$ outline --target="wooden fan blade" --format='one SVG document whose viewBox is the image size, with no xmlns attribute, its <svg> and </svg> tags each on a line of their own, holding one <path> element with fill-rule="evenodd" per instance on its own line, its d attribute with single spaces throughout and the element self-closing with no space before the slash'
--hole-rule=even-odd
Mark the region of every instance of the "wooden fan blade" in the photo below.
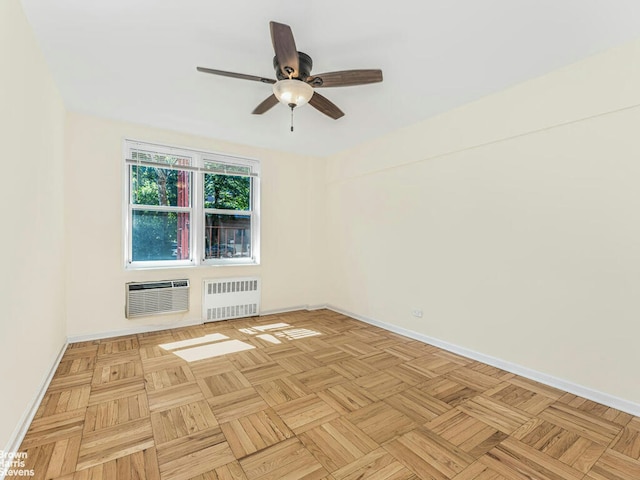
<svg viewBox="0 0 640 480">
<path fill-rule="evenodd" d="M 382 82 L 383 78 L 381 69 L 363 69 L 361 70 L 349 70 L 324 73 L 308 77 L 306 81 L 315 88 L 326 87 L 333 87 L 352 86 L 359 85 Z"/>
<path fill-rule="evenodd" d="M 322 113 L 330 117 L 335 120 L 341 118 L 345 114 L 339 108 L 325 97 L 316 92 L 315 91 L 309 102 L 310 106 L 311 105 Z"/>
<path fill-rule="evenodd" d="M 297 78 L 299 73 L 299 59 L 297 50 L 291 28 L 287 25 L 271 21 L 270 26 L 272 41 L 276 57 L 283 74 L 288 77 Z"/>
<path fill-rule="evenodd" d="M 201 67 L 197 67 L 197 70 L 200 72 L 213 74 L 223 76 L 234 78 L 256 81 L 264 83 L 272 84 L 276 83 L 276 80 L 262 77 L 244 74 L 213 69 Z"/>
<path fill-rule="evenodd" d="M 252 114 L 262 114 L 269 110 L 270 109 L 278 103 L 278 99 L 273 94 L 267 98 L 256 107 L 252 112 Z"/>
</svg>

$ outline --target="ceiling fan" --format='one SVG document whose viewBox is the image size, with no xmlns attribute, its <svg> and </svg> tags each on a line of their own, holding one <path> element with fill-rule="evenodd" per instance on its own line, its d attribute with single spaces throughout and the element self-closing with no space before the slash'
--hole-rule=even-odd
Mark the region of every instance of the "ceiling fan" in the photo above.
<svg viewBox="0 0 640 480">
<path fill-rule="evenodd" d="M 278 22 L 270 21 L 271 38 L 275 53 L 273 64 L 277 80 L 256 76 L 201 67 L 197 67 L 197 71 L 218 75 L 273 84 L 273 94 L 268 97 L 253 110 L 252 114 L 263 114 L 280 102 L 290 107 L 293 115 L 293 109 L 308 102 L 312 106 L 324 114 L 335 120 L 345 115 L 333 102 L 313 90 L 319 88 L 336 87 L 360 85 L 381 82 L 383 78 L 381 69 L 370 69 L 348 70 L 311 75 L 312 65 L 312 60 L 310 56 L 297 50 L 290 26 Z"/>
</svg>

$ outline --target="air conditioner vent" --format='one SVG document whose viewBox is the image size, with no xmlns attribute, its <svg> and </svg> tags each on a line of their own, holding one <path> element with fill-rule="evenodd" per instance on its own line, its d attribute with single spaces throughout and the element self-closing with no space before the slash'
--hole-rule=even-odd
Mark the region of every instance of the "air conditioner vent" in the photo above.
<svg viewBox="0 0 640 480">
<path fill-rule="evenodd" d="M 184 312 L 189 310 L 189 279 L 182 279 L 180 280 L 174 280 L 153 282 L 127 283 L 126 314 L 126 318 L 132 318 L 159 314 Z"/>
</svg>

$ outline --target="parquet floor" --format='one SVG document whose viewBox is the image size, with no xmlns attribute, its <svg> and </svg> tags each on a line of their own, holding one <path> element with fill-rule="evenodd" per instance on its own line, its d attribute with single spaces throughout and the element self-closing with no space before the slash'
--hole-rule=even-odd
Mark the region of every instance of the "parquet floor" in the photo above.
<svg viewBox="0 0 640 480">
<path fill-rule="evenodd" d="M 29 455 L 24 468 L 34 468 L 36 479 L 96 479 L 248 480 L 313 479 L 349 480 L 380 479 L 491 480 L 640 480 L 640 418 L 616 410 L 325 310 L 238 320 L 70 345 L 20 448 Z"/>
</svg>

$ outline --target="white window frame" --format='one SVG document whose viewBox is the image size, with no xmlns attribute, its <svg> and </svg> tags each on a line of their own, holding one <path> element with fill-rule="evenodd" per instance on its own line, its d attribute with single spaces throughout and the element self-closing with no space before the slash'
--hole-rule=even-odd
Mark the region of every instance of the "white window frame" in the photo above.
<svg viewBox="0 0 640 480">
<path fill-rule="evenodd" d="M 234 156 L 220 153 L 197 150 L 185 147 L 178 147 L 128 139 L 123 141 L 124 173 L 124 264 L 126 269 L 175 268 L 206 266 L 257 265 L 260 261 L 260 165 L 259 160 Z M 132 261 L 132 222 L 134 210 L 190 212 L 190 258 L 181 260 Z M 131 196 L 132 169 L 134 165 L 153 166 L 190 172 L 190 207 L 134 205 Z M 207 259 L 205 253 L 205 217 L 207 213 L 250 215 L 251 233 L 251 253 L 250 257 L 214 258 Z M 225 174 L 237 176 L 248 176 L 251 182 L 250 209 L 246 211 L 239 211 L 204 208 L 204 174 Z M 174 167 L 160 163 L 155 164 L 132 159 L 132 151 L 138 149 L 158 153 L 192 158 L 191 166 Z M 230 171 L 210 167 L 214 164 L 225 167 Z M 246 170 L 246 174 L 237 173 L 238 169 Z"/>
</svg>

